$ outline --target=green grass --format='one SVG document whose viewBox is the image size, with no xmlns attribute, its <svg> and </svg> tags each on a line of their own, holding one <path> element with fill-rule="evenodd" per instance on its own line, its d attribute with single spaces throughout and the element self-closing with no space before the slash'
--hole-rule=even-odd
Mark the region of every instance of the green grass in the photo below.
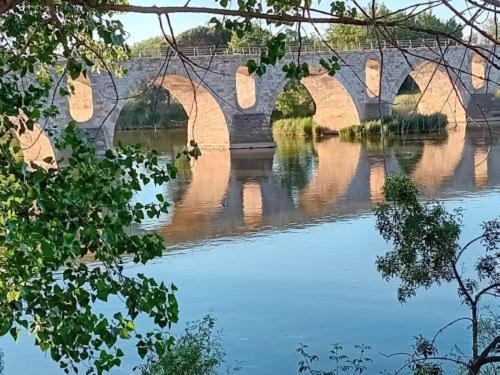
<svg viewBox="0 0 500 375">
<path fill-rule="evenodd" d="M 358 138 L 375 135 L 397 135 L 421 133 L 427 133 L 438 132 L 446 128 L 447 124 L 447 117 L 439 113 L 429 115 L 415 114 L 411 116 L 396 117 L 387 117 L 380 119 L 368 121 L 358 125 L 354 125 L 340 130 L 340 136 L 344 138 Z"/>
<path fill-rule="evenodd" d="M 304 117 L 302 118 L 291 118 L 275 120 L 272 124 L 273 134 L 275 136 L 289 136 L 309 138 L 326 133 L 326 129 L 314 123 L 313 118 L 311 117 Z"/>
<path fill-rule="evenodd" d="M 392 110 L 395 115 L 399 116 L 403 116 L 417 111 L 416 108 L 418 104 L 421 95 L 418 91 L 417 93 L 410 93 L 397 95 L 394 102 Z"/>
</svg>

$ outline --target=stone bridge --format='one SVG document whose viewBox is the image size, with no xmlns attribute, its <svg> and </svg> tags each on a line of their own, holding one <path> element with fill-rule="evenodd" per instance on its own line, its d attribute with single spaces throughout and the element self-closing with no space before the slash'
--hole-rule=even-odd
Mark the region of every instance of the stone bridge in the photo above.
<svg viewBox="0 0 500 375">
<path fill-rule="evenodd" d="M 94 74 L 74 80 L 75 94 L 69 98 L 58 97 L 57 104 L 61 112 L 53 126 L 61 128 L 73 119 L 90 132 L 98 129 L 100 146 L 112 147 L 116 121 L 127 98 L 144 90 L 151 84 L 164 86 L 182 105 L 188 116 L 188 139 L 194 139 L 203 148 L 253 148 L 274 146 L 269 120 L 277 98 L 287 82 L 280 65 L 269 69 L 262 78 L 248 74 L 246 63 L 252 55 L 232 54 L 233 55 L 193 56 L 189 65 L 177 56 L 135 58 L 126 63 L 128 74 L 123 78 L 111 80 L 107 73 Z M 418 107 L 420 112 L 426 114 L 438 112 L 446 114 L 450 122 L 463 123 L 470 119 L 483 120 L 498 111 L 498 95 L 500 76 L 498 70 L 485 63 L 484 59 L 472 51 L 460 46 L 449 46 L 443 56 L 441 46 L 412 48 L 404 56 L 398 49 L 384 48 L 382 55 L 379 50 L 345 51 L 338 54 L 341 68 L 333 78 L 318 68 L 320 59 L 331 56 L 331 52 L 303 52 L 300 59 L 310 65 L 311 75 L 301 80 L 314 100 L 316 107 L 315 122 L 335 132 L 344 127 L 391 113 L 391 104 L 406 77 L 411 74 L 423 94 Z M 292 52 L 284 61 L 297 57 Z M 120 98 L 116 103 L 116 92 Z"/>
</svg>

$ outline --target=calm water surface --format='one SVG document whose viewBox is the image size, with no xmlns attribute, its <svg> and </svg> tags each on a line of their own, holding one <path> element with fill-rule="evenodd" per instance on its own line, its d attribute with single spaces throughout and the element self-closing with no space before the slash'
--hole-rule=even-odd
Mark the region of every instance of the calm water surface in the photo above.
<svg viewBox="0 0 500 375">
<path fill-rule="evenodd" d="M 237 151 L 205 151 L 199 160 L 191 164 L 181 162 L 179 179 L 163 189 L 174 205 L 172 211 L 159 219 L 145 221 L 139 229 L 156 231 L 165 237 L 168 247 L 163 257 L 144 267 L 129 265 L 128 273 L 142 272 L 178 286 L 182 322 L 200 318 L 210 310 L 218 319 L 218 325 L 224 332 L 224 343 L 230 363 L 240 363 L 240 374 L 296 374 L 298 359 L 296 349 L 299 343 L 308 343 L 314 352 L 326 358 L 331 343 L 340 342 L 349 349 L 356 344 L 371 345 L 374 362 L 368 373 L 375 374 L 384 369 L 394 370 L 402 360 L 379 355 L 411 348 L 412 337 L 419 333 L 431 335 L 443 325 L 464 313 L 452 285 L 420 291 L 417 296 L 404 305 L 398 303 L 396 297 L 397 283 L 384 281 L 375 269 L 375 258 L 390 248 L 375 231 L 371 208 L 381 200 L 380 190 L 386 173 L 406 172 L 414 177 L 427 197 L 446 199 L 448 207 L 464 207 L 464 240 L 478 233 L 480 221 L 500 215 L 500 141 L 480 131 L 467 129 L 442 136 L 385 141 L 344 142 L 335 137 L 316 142 L 278 138 L 276 149 Z M 16 345 L 5 339 L 1 342 L 6 358 L 6 374 L 59 374 L 57 367 L 30 345 L 33 338 L 25 337 Z M 166 163 L 186 144 L 185 130 L 165 130 L 155 137 L 149 132 L 116 133 L 116 139 L 126 143 L 142 143 L 158 149 Z M 444 352 L 454 344 L 469 345 L 462 325 L 441 336 L 439 343 Z M 123 367 L 115 374 L 129 374 L 139 360 L 130 346 Z M 134 199 L 138 201 L 151 201 L 159 189 L 148 184 Z M 119 305 L 104 306 L 107 313 L 115 313 Z"/>
</svg>

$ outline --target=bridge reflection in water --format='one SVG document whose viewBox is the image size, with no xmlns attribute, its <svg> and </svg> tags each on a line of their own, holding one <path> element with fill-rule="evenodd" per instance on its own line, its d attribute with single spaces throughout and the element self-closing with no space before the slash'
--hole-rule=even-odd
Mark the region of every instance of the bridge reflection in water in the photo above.
<svg viewBox="0 0 500 375">
<path fill-rule="evenodd" d="M 443 135 L 408 137 L 399 140 L 347 142 L 335 137 L 314 142 L 294 139 L 276 139 L 277 149 L 207 151 L 189 167 L 181 168 L 179 180 L 168 186 L 166 192 L 173 203 L 172 211 L 167 218 L 146 221 L 140 226 L 144 229 L 153 229 L 166 238 L 168 245 L 179 245 L 224 237 L 241 236 L 259 231 L 297 227 L 320 221 L 340 219 L 369 212 L 382 198 L 382 188 L 385 175 L 404 172 L 413 176 L 426 196 L 442 198 L 500 186 L 500 140 L 489 136 L 484 130 L 475 130 L 462 127 Z M 125 132 L 116 134 L 116 140 L 147 143 L 160 150 L 168 161 L 185 143 L 184 130 L 164 130 L 157 139 L 150 133 Z M 137 199 L 146 201 L 153 199 L 156 192 L 148 189 Z"/>
</svg>

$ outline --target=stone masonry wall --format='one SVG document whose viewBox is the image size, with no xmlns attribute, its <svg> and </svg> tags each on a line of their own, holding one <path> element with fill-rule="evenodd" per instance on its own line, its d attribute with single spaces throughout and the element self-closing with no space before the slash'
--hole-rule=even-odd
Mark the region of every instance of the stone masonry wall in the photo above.
<svg viewBox="0 0 500 375">
<path fill-rule="evenodd" d="M 92 98 L 93 116 L 87 121 L 81 122 L 80 126 L 96 132 L 107 147 L 112 147 L 116 120 L 127 98 L 143 90 L 153 83 L 162 84 L 179 100 L 190 117 L 188 135 L 206 148 L 216 148 L 267 147 L 273 144 L 270 122 L 270 118 L 277 97 L 287 83 L 281 65 L 270 67 L 264 77 L 246 76 L 244 85 L 256 93 L 253 101 L 249 92 L 243 92 L 240 82 L 240 98 L 244 95 L 243 108 L 239 104 L 237 94 L 237 72 L 241 80 L 241 70 L 250 56 L 236 55 L 219 55 L 214 57 L 206 56 L 192 58 L 196 66 L 185 64 L 177 57 L 172 56 L 163 72 L 159 74 L 161 68 L 165 63 L 165 58 L 136 58 L 127 63 L 128 75 L 113 80 L 105 73 L 91 75 L 92 95 L 86 94 L 84 98 Z M 329 53 L 303 53 L 301 59 L 310 64 L 313 75 L 304 79 L 303 83 L 310 91 L 316 103 L 317 109 L 315 121 L 335 131 L 353 123 L 391 114 L 391 105 L 404 79 L 410 74 L 416 79 L 422 91 L 427 88 L 420 107 L 425 113 L 442 112 L 461 121 L 465 120 L 465 112 L 478 118 L 499 110 L 495 94 L 499 88 L 500 74 L 498 70 L 487 66 L 485 70 L 491 81 L 481 86 L 477 78 L 473 79 L 471 72 L 474 55 L 472 51 L 457 46 L 448 48 L 443 61 L 454 68 L 453 73 L 432 61 L 441 61 L 440 54 L 429 48 L 414 49 L 405 57 L 396 49 L 385 49 L 379 74 L 373 70 L 381 60 L 379 51 L 349 51 L 339 53 L 341 68 L 333 78 L 318 71 L 320 58 L 329 57 Z M 58 98 L 56 102 L 60 109 L 61 114 L 53 125 L 63 127 L 72 119 L 69 111 L 68 98 Z M 377 77 L 382 79 L 380 96 L 373 95 Z M 77 103 L 72 108 L 85 108 L 89 104 Z M 366 79 L 367 70 L 371 90 L 367 90 Z M 296 56 L 289 55 L 287 61 Z"/>
</svg>

